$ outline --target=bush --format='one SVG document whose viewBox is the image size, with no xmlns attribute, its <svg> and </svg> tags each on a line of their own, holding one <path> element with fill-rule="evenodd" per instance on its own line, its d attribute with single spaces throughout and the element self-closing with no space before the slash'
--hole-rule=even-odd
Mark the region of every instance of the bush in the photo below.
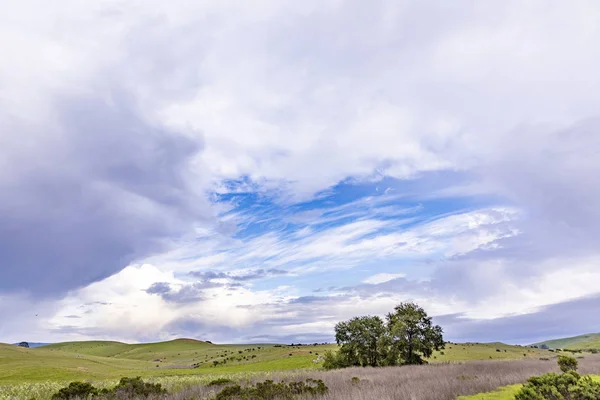
<svg viewBox="0 0 600 400">
<path fill-rule="evenodd" d="M 313 397 L 326 394 L 329 390 L 322 380 L 307 379 L 305 382 L 300 381 L 285 383 L 286 382 L 275 383 L 271 380 L 256 383 L 255 386 L 251 386 L 243 388 L 239 385 L 228 386 L 220 391 L 216 396 L 216 400 L 258 400 L 293 399 L 297 396 L 302 395 Z"/>
<path fill-rule="evenodd" d="M 209 382 L 207 386 L 216 386 L 228 384 L 234 382 L 230 379 L 226 378 L 219 378 Z"/>
<path fill-rule="evenodd" d="M 581 377 L 576 371 L 577 365 L 577 361 L 569 357 L 560 356 L 558 362 L 563 374 L 550 373 L 537 377 L 530 378 L 527 382 L 515 396 L 515 400 L 537 400 L 554 399 L 559 400 L 563 399 L 574 400 L 591 400 L 600 399 L 600 383 L 592 381 L 589 376 Z"/>
<path fill-rule="evenodd" d="M 156 383 L 156 384 L 145 382 L 140 377 L 132 378 L 123 377 L 114 388 L 109 390 L 103 389 L 100 393 L 104 398 L 113 399 L 129 399 L 146 398 L 152 395 L 166 394 L 166 390 L 160 384 Z"/>
<path fill-rule="evenodd" d="M 345 358 L 338 353 L 334 352 L 328 349 L 323 356 L 323 367 L 325 370 L 329 370 L 349 367 L 350 365 L 347 363 Z"/>
<path fill-rule="evenodd" d="M 559 356 L 557 363 L 561 371 L 564 373 L 571 371 L 576 371 L 578 367 L 578 361 L 574 358 L 566 356 Z"/>
<path fill-rule="evenodd" d="M 358 384 L 360 382 L 360 378 L 355 376 L 351 378 L 352 385 L 353 384 Z"/>
<path fill-rule="evenodd" d="M 66 387 L 61 389 L 52 396 L 52 400 L 91 399 L 131 399 L 146 398 L 153 395 L 165 394 L 166 390 L 162 388 L 161 384 L 155 384 L 144 382 L 140 377 L 132 378 L 123 377 L 113 389 L 105 389 L 99 390 L 89 383 L 81 382 L 72 382 Z"/>
<path fill-rule="evenodd" d="M 94 386 L 89 383 L 76 381 L 77 382 L 71 382 L 68 386 L 61 389 L 56 393 L 52 396 L 52 400 L 59 400 L 82 399 L 86 399 L 90 397 L 98 394 L 98 390 Z"/>
</svg>

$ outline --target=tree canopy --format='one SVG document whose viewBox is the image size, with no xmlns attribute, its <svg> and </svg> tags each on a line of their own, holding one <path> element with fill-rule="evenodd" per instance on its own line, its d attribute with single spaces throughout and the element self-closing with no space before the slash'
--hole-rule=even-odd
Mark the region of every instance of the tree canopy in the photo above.
<svg viewBox="0 0 600 400">
<path fill-rule="evenodd" d="M 330 352 L 326 354 L 324 367 L 329 369 L 352 366 L 382 366 L 426 363 L 425 358 L 430 358 L 434 350 L 441 350 L 444 346 L 441 326 L 431 324 L 432 320 L 421 307 L 414 303 L 401 303 L 390 313 L 386 317 L 386 322 L 377 316 L 369 316 L 355 317 L 349 320 L 338 323 L 335 327 L 335 335 L 336 341 L 340 348 L 337 354 Z"/>
</svg>

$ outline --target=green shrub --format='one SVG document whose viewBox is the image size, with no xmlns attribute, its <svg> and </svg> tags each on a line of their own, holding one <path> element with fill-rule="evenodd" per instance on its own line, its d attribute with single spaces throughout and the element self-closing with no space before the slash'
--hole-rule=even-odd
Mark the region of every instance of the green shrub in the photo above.
<svg viewBox="0 0 600 400">
<path fill-rule="evenodd" d="M 216 386 L 228 384 L 234 382 L 230 379 L 226 378 L 219 378 L 209 382 L 207 386 Z"/>
<path fill-rule="evenodd" d="M 558 363 L 560 370 L 564 373 L 571 371 L 576 371 L 578 367 L 578 361 L 574 358 L 566 356 L 559 356 L 557 363 Z"/>
<path fill-rule="evenodd" d="M 117 399 L 121 400 L 126 399 L 135 399 L 146 398 L 150 396 L 165 394 L 166 390 L 162 388 L 161 384 L 155 384 L 144 382 L 140 377 L 132 378 L 123 377 L 113 389 L 105 389 L 99 390 L 89 383 L 81 382 L 72 382 L 66 387 L 61 389 L 52 396 L 52 400 L 66 400 L 77 399 L 81 400 L 88 399 Z"/>
<path fill-rule="evenodd" d="M 569 357 L 565 357 L 561 356 L 558 361 L 559 366 L 563 372 L 562 374 L 551 373 L 536 377 L 531 377 L 515 396 L 515 400 L 593 400 L 600 399 L 600 383 L 594 381 L 588 376 L 582 377 L 576 371 L 577 365 L 577 361 Z"/>
<path fill-rule="evenodd" d="M 360 382 L 360 378 L 355 376 L 351 378 L 352 385 L 353 384 L 358 384 Z"/>
<path fill-rule="evenodd" d="M 98 390 L 94 386 L 89 383 L 76 381 L 77 382 L 71 382 L 68 386 L 61 389 L 56 393 L 52 396 L 52 400 L 60 400 L 81 399 L 85 399 L 89 398 L 98 394 Z"/>
<path fill-rule="evenodd" d="M 258 382 L 253 386 L 243 388 L 238 384 L 226 387 L 217 394 L 216 400 L 258 400 L 293 399 L 301 395 L 313 397 L 326 394 L 328 390 L 327 386 L 320 380 L 307 379 L 306 381 L 289 382 L 289 383 L 282 382 L 276 383 L 270 379 L 263 382 Z"/>
<path fill-rule="evenodd" d="M 100 393 L 101 396 L 107 399 L 131 399 L 146 398 L 155 395 L 165 394 L 166 390 L 160 384 L 156 383 L 156 384 L 145 382 L 140 377 L 132 378 L 123 377 L 113 389 L 103 389 Z"/>
<path fill-rule="evenodd" d="M 338 352 L 334 352 L 328 349 L 323 356 L 323 369 L 329 370 L 349 367 L 350 365 L 344 357 Z"/>
</svg>

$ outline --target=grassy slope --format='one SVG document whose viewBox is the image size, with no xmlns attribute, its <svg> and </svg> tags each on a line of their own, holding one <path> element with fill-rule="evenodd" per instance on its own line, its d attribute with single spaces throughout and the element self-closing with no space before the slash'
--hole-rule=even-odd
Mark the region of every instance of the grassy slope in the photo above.
<svg viewBox="0 0 600 400">
<path fill-rule="evenodd" d="M 556 349 L 556 348 L 563 349 L 600 349 L 600 333 L 593 334 L 589 334 L 566 338 L 544 341 L 546 342 L 535 343 L 539 346 L 544 344 L 551 348 Z"/>
<path fill-rule="evenodd" d="M 332 345 L 307 346 L 295 347 L 258 344 L 252 345 L 218 345 L 186 339 L 174 340 L 176 341 L 133 345 L 115 342 L 101 342 L 97 341 L 61 343 L 34 349 L 29 349 L 0 344 L 0 384 L 52 380 L 99 379 L 115 379 L 125 376 L 152 376 L 214 374 L 238 372 L 269 371 L 319 367 L 313 361 L 318 355 L 336 347 Z M 220 361 L 228 359 L 226 364 L 213 367 L 213 361 Z M 191 368 L 195 364 L 199 364 L 198 368 Z"/>
<path fill-rule="evenodd" d="M 445 349 L 440 352 L 435 352 L 432 356 L 431 362 L 459 361 L 468 360 L 503 359 L 517 359 L 529 357 L 533 357 L 538 358 L 542 356 L 548 356 L 549 352 L 544 350 L 533 349 L 525 347 L 510 345 L 499 343 L 455 343 L 451 344 L 447 344 Z"/>
<path fill-rule="evenodd" d="M 10 383 L 53 380 L 96 379 L 116 379 L 122 376 L 156 376 L 210 374 L 220 374 L 298 369 L 320 367 L 312 361 L 329 349 L 335 349 L 336 345 L 302 346 L 278 346 L 266 344 L 231 345 L 218 345 L 187 339 L 179 339 L 174 341 L 144 344 L 129 344 L 97 341 L 60 343 L 33 349 L 26 349 L 8 345 L 0 345 L 0 383 Z M 514 359 L 530 357 L 550 356 L 551 352 L 497 343 L 488 344 L 449 344 L 443 352 L 435 352 L 430 362 L 436 362 L 491 359 Z M 213 361 L 220 361 L 227 359 L 226 365 L 213 366 Z M 198 368 L 192 368 L 194 364 L 199 364 Z"/>
<path fill-rule="evenodd" d="M 461 396 L 456 400 L 510 400 L 514 399 L 515 394 L 518 392 L 522 385 L 516 384 L 518 385 L 511 385 L 500 388 L 492 392 L 478 394 L 470 396 Z M 596 381 L 600 381 L 600 376 L 592 376 L 592 379 Z"/>
</svg>

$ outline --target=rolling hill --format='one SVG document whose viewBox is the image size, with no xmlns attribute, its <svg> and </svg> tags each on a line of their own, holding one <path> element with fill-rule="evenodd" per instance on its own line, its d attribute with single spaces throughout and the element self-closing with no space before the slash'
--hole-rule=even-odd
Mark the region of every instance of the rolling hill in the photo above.
<svg viewBox="0 0 600 400">
<path fill-rule="evenodd" d="M 0 384 L 33 381 L 63 381 L 81 379 L 117 379 L 123 376 L 154 376 L 215 374 L 316 368 L 320 365 L 312 361 L 327 350 L 335 348 L 334 345 L 291 346 L 271 344 L 219 345 L 191 339 L 179 339 L 165 342 L 138 344 L 130 344 L 107 341 L 90 341 L 57 343 L 37 348 L 24 348 L 6 344 L 0 344 Z"/>
<path fill-rule="evenodd" d="M 170 341 L 154 343 L 132 344 L 110 341 L 90 341 L 57 343 L 37 348 L 23 348 L 11 345 L 0 345 L 0 384 L 41 381 L 64 381 L 82 379 L 104 380 L 117 379 L 123 376 L 139 376 L 146 377 L 159 376 L 245 373 L 314 368 L 319 368 L 320 364 L 317 360 L 328 350 L 335 350 L 337 345 L 313 345 L 295 346 L 272 344 L 219 345 L 192 339 L 178 339 Z M 549 354 L 548 351 L 496 343 L 449 343 L 444 350 L 433 354 L 430 362 L 449 362 L 470 360 L 534 358 Z"/>
<path fill-rule="evenodd" d="M 592 334 L 588 334 L 572 337 L 567 338 L 555 339 L 537 343 L 534 345 L 540 346 L 545 345 L 552 349 L 571 349 L 575 350 L 592 349 L 600 349 L 600 333 L 594 333 Z"/>
</svg>

